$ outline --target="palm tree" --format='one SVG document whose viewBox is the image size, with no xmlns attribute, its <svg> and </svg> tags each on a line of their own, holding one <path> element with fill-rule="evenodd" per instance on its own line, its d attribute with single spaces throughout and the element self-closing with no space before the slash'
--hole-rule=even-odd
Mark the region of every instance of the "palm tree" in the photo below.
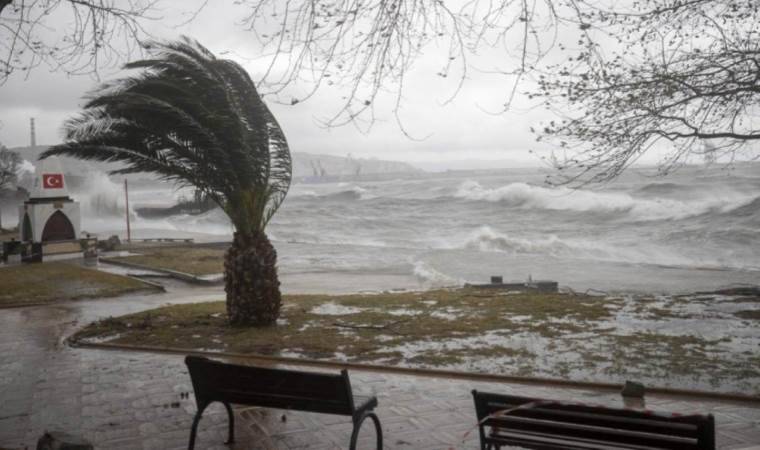
<svg viewBox="0 0 760 450">
<path fill-rule="evenodd" d="M 252 80 L 241 66 L 229 60 L 219 59 L 197 42 L 184 37 L 178 42 L 153 42 L 146 45 L 152 58 L 126 64 L 126 69 L 139 69 L 139 73 L 103 85 L 90 95 L 81 113 L 64 124 L 65 142 L 44 152 L 41 158 L 58 155 L 90 160 L 121 163 L 121 167 L 110 174 L 150 172 L 184 186 L 194 186 L 218 204 L 228 215 L 235 229 L 233 242 L 225 256 L 225 279 L 229 322 L 234 325 L 271 325 L 279 315 L 281 300 L 276 265 L 276 252 L 263 230 L 284 200 L 291 182 L 291 156 L 285 137 L 279 125 L 258 94 Z"/>
</svg>

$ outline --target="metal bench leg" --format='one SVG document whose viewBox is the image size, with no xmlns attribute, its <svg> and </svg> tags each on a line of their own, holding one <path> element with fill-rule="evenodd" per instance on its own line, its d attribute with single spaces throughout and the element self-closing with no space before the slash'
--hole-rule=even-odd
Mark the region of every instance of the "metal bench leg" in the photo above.
<svg viewBox="0 0 760 450">
<path fill-rule="evenodd" d="M 373 421 L 376 431 L 377 449 L 382 450 L 383 446 L 382 428 L 379 419 L 374 412 L 369 412 L 361 415 L 359 419 L 354 421 L 354 425 L 351 437 L 349 450 L 356 450 L 356 446 L 360 429 L 362 424 L 364 420 L 368 417 Z"/>
<path fill-rule="evenodd" d="M 228 440 L 226 443 L 227 445 L 234 443 L 234 415 L 230 403 L 224 403 L 228 414 Z"/>
<path fill-rule="evenodd" d="M 203 405 L 203 407 L 199 408 L 195 416 L 192 424 L 190 438 L 188 446 L 188 450 L 194 450 L 195 442 L 196 438 L 197 430 L 202 414 L 205 409 L 207 405 Z"/>
</svg>

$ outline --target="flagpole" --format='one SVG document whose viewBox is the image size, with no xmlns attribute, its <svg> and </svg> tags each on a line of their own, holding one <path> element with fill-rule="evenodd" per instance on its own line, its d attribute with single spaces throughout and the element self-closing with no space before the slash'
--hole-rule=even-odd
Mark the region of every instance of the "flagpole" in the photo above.
<svg viewBox="0 0 760 450">
<path fill-rule="evenodd" d="M 126 215 L 127 237 L 127 242 L 131 244 L 131 231 L 130 226 L 129 207 L 128 186 L 128 182 L 126 177 L 124 181 L 125 199 L 125 206 L 126 204 L 125 211 Z"/>
</svg>

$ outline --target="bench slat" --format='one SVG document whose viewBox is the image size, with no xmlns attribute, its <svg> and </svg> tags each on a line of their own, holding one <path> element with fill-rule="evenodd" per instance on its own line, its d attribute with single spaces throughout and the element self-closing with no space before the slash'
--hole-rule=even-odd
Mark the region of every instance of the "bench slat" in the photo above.
<svg viewBox="0 0 760 450">
<path fill-rule="evenodd" d="M 659 449 L 686 450 L 698 450 L 696 439 L 692 438 L 675 437 L 659 434 L 650 434 L 610 428 L 562 422 L 538 420 L 527 418 L 513 417 L 507 416 L 485 421 L 485 425 L 498 427 L 509 432 L 520 433 L 528 432 L 543 433 L 562 437 L 572 441 L 584 439 L 595 440 L 611 445 L 627 444 Z"/>
<path fill-rule="evenodd" d="M 693 437 L 697 431 L 697 425 L 690 423 L 675 423 L 668 421 L 616 416 L 611 416 L 601 413 L 577 412 L 543 408 L 539 406 L 534 408 L 516 410 L 509 413 L 510 416 L 580 424 L 656 434 L 663 434 L 671 436 Z M 516 407 L 514 406 L 503 405 L 492 408 L 494 412 Z"/>
<path fill-rule="evenodd" d="M 690 450 L 715 450 L 714 420 L 711 415 L 694 415 L 684 416 L 668 413 L 625 409 L 525 397 L 487 393 L 472 391 L 480 427 L 481 441 L 514 445 L 525 445 L 521 441 L 530 442 L 529 448 L 577 448 L 584 448 Z M 563 445 L 554 445 L 551 440 L 557 440 Z"/>
<path fill-rule="evenodd" d="M 517 446 L 538 450 L 659 450 L 659 447 L 644 446 L 632 444 L 611 443 L 596 440 L 582 439 L 570 439 L 554 434 L 526 433 L 508 432 L 504 431 L 495 436 L 487 438 L 486 442 L 495 444 Z"/>
<path fill-rule="evenodd" d="M 592 405 L 586 405 L 570 402 L 553 402 L 549 400 L 518 396 L 485 393 L 477 392 L 482 405 L 489 414 L 495 411 L 512 408 L 537 401 L 545 401 L 549 403 L 539 405 L 534 408 L 546 410 L 556 410 L 572 412 L 599 414 L 601 413 L 613 417 L 642 418 L 650 420 L 659 420 L 676 423 L 685 423 L 698 424 L 702 423 L 707 419 L 707 415 L 672 415 L 659 412 L 652 412 L 648 413 L 640 410 L 636 410 Z"/>
</svg>

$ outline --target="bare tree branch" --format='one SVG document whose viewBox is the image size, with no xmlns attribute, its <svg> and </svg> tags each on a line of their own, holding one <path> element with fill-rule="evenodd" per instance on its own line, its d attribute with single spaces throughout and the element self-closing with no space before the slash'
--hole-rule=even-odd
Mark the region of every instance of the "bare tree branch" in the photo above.
<svg viewBox="0 0 760 450">
<path fill-rule="evenodd" d="M 341 106 L 322 123 L 328 127 L 357 123 L 366 132 L 375 121 L 375 110 L 382 96 L 390 96 L 394 115 L 403 131 L 398 115 L 402 106 L 409 73 L 427 50 L 434 46 L 440 49 L 440 68 L 433 76 L 452 80 L 451 92 L 445 96 L 444 104 L 451 101 L 461 90 L 468 78 L 468 74 L 484 49 L 494 47 L 504 49 L 507 64 L 495 71 L 512 78 L 512 88 L 503 93 L 506 105 L 511 104 L 520 82 L 552 48 L 538 37 L 547 30 L 554 32 L 557 26 L 565 20 L 556 10 L 557 4 L 565 5 L 571 0 L 470 0 L 458 2 L 445 2 L 438 0 L 318 0 L 242 0 L 251 13 L 242 21 L 260 44 L 269 51 L 265 57 L 270 59 L 270 64 L 261 81 L 282 103 L 295 104 L 309 99 L 320 89 L 336 87 L 341 96 Z M 295 86 L 307 89 L 301 96 L 284 99 L 286 88 Z M 510 56 L 514 48 L 519 49 L 514 57 Z"/>
<path fill-rule="evenodd" d="M 550 66 L 546 76 L 540 78 L 538 91 L 529 95 L 545 100 L 562 119 L 545 124 L 537 131 L 538 139 L 554 143 L 567 150 L 569 156 L 551 161 L 560 173 L 550 181 L 560 183 L 610 181 L 652 148 L 665 153 L 659 169 L 664 173 L 696 157 L 711 161 L 733 157 L 744 148 L 759 153 L 752 143 L 760 140 L 760 128 L 755 117 L 760 106 L 760 36 L 755 25 L 760 22 L 760 10 L 750 3 L 727 0 L 658 1 L 645 0 L 631 10 L 604 11 L 599 9 L 589 13 L 588 20 L 615 37 L 612 53 L 605 59 L 593 54 L 598 44 L 588 39 L 583 40 L 584 48 L 566 61 Z"/>
<path fill-rule="evenodd" d="M 140 42 L 151 36 L 144 27 L 145 22 L 164 19 L 156 13 L 159 0 L 0 0 L 0 86 L 16 71 L 26 75 L 36 68 L 43 65 L 69 75 L 90 75 L 97 78 L 100 70 L 118 66 L 134 54 L 141 52 Z M 183 23 L 194 20 L 200 10 L 206 5 L 204 1 Z"/>
</svg>

